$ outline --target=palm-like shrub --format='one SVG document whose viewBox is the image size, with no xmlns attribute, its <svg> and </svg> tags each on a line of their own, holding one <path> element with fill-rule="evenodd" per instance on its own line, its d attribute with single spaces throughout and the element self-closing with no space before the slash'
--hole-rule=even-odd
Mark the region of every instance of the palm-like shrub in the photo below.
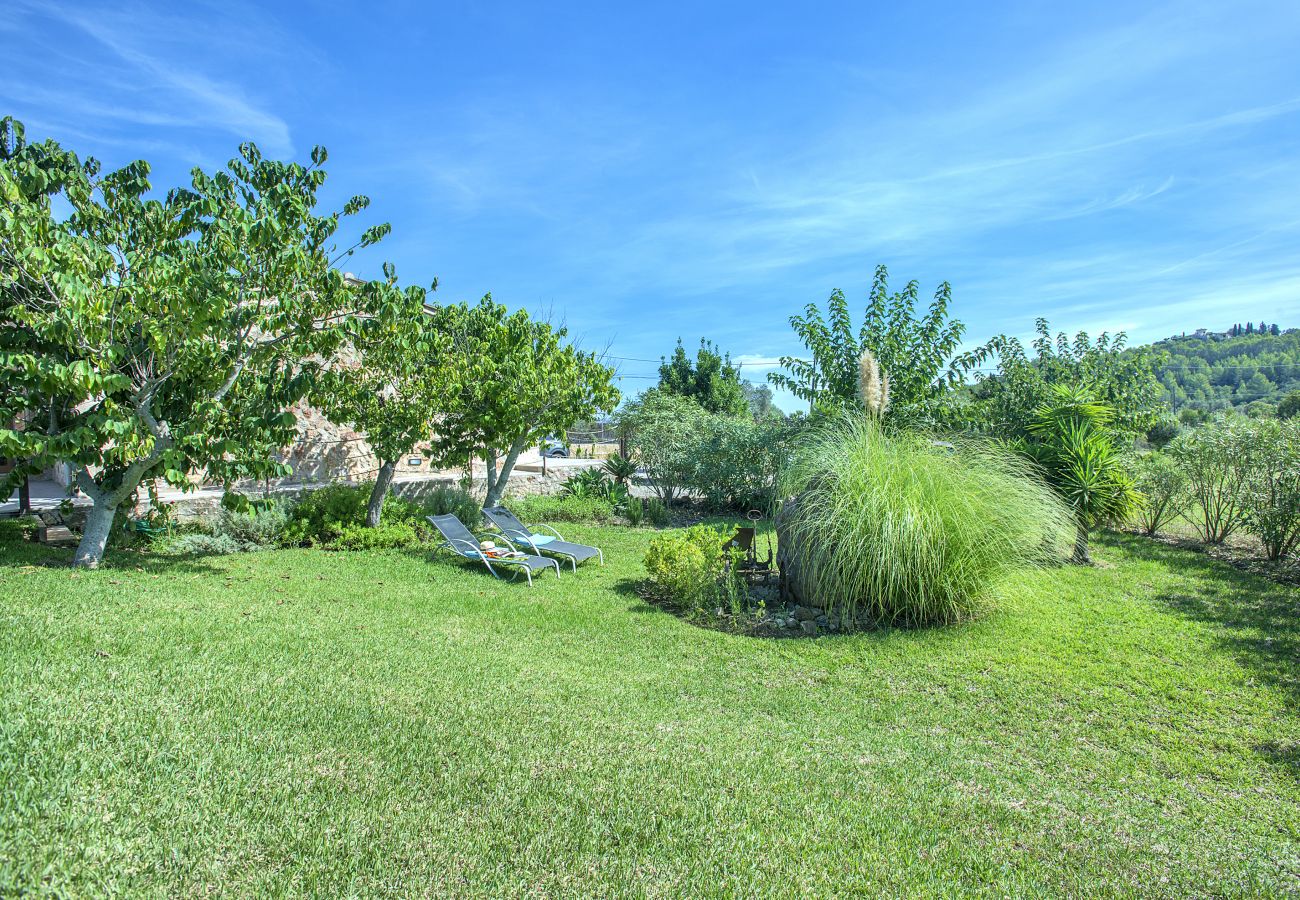
<svg viewBox="0 0 1300 900">
<path fill-rule="evenodd" d="M 853 414 L 809 433 L 783 474 L 783 493 L 794 497 L 780 514 L 781 554 L 797 577 L 800 598 L 839 614 L 847 627 L 862 619 L 876 623 L 913 626 L 955 622 L 975 615 L 987 604 L 994 581 L 1014 568 L 1061 558 L 1070 543 L 1072 520 L 1068 509 L 1037 476 L 1031 464 L 1013 452 L 989 443 L 973 442 L 939 445 L 916 433 L 887 433 L 874 418 Z"/>
<path fill-rule="evenodd" d="M 1144 499 L 1134 513 L 1133 521 L 1148 535 L 1154 535 L 1186 510 L 1190 501 L 1188 480 L 1186 475 L 1168 454 L 1153 451 L 1138 457 L 1134 462 L 1133 469 L 1135 487 Z"/>
<path fill-rule="evenodd" d="M 636 474 L 638 465 L 632 455 L 626 457 L 616 453 L 604 461 L 602 468 L 604 472 L 618 484 L 627 485 Z"/>
<path fill-rule="evenodd" d="M 1036 408 L 1028 427 L 1029 437 L 1018 442 L 1019 449 L 1041 466 L 1048 483 L 1073 511 L 1076 522 L 1076 537 L 1073 561 L 1080 564 L 1090 564 L 1089 537 L 1092 530 L 1102 525 L 1126 519 L 1141 505 L 1142 498 L 1135 488 L 1109 427 L 1114 419 L 1114 409 L 1095 399 L 1085 386 L 1058 385 L 1052 387 L 1047 399 Z"/>
</svg>

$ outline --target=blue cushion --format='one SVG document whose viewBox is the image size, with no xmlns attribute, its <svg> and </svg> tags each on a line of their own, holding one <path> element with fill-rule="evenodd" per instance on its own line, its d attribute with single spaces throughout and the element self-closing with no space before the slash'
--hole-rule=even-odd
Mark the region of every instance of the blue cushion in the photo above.
<svg viewBox="0 0 1300 900">
<path fill-rule="evenodd" d="M 547 544 L 557 539 L 553 536 L 533 533 L 529 535 L 533 544 L 538 547 Z"/>
</svg>

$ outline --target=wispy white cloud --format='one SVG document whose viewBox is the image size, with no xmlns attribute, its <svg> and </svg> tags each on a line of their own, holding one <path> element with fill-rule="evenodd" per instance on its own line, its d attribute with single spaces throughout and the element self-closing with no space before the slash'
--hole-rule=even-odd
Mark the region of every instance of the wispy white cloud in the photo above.
<svg viewBox="0 0 1300 900">
<path fill-rule="evenodd" d="M 231 80 L 215 78 L 196 70 L 194 59 L 177 46 L 177 36 L 192 33 L 192 23 L 157 18 L 159 14 L 133 7 L 89 9 L 56 3 L 33 3 L 20 0 L 15 8 L 29 20 L 29 28 L 38 34 L 45 29 L 39 23 L 52 21 L 76 30 L 110 55 L 99 60 L 79 59 L 63 50 L 61 67 L 70 78 L 11 81 L 3 94 L 69 126 L 91 120 L 109 128 L 141 124 L 162 133 L 169 129 L 220 131 L 242 140 L 255 139 L 272 155 L 289 156 L 294 148 L 289 126 L 284 118 L 249 96 L 245 88 Z M 266 41 L 266 54 L 278 53 L 275 41 Z M 163 56 L 158 48 L 165 45 L 175 48 L 177 53 Z M 86 87 L 96 85 L 93 100 Z"/>
</svg>

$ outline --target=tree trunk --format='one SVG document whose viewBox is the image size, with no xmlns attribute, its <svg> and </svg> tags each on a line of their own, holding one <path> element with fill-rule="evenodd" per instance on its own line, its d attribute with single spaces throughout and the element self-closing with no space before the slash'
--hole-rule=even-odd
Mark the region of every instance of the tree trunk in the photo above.
<svg viewBox="0 0 1300 900">
<path fill-rule="evenodd" d="M 97 568 L 103 557 L 106 545 L 117 510 L 117 505 L 109 505 L 101 499 L 97 498 L 89 513 L 83 528 L 82 537 L 73 558 L 72 566 L 80 568 Z"/>
<path fill-rule="evenodd" d="M 1072 562 L 1079 565 L 1091 565 L 1092 562 L 1089 551 L 1089 529 L 1082 524 L 1077 524 L 1076 529 L 1076 538 L 1074 551 Z"/>
<path fill-rule="evenodd" d="M 382 508 L 394 476 L 396 460 L 382 461 L 377 476 L 369 501 L 365 522 L 366 527 L 377 527 L 380 523 Z"/>
<path fill-rule="evenodd" d="M 488 463 L 488 472 L 487 491 L 484 502 L 484 509 L 499 505 L 513 468 L 523 448 L 523 441 L 516 441 L 507 451 L 503 459 L 501 471 L 497 476 L 495 466 L 497 458 L 495 452 L 490 452 Z"/>
</svg>

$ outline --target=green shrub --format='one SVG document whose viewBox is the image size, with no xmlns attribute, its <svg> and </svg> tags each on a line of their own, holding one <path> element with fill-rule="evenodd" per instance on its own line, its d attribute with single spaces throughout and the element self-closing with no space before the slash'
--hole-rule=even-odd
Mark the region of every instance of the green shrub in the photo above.
<svg viewBox="0 0 1300 900">
<path fill-rule="evenodd" d="M 336 535 L 323 545 L 328 550 L 354 551 L 398 548 L 412 546 L 420 544 L 424 533 L 409 521 L 398 523 L 382 523 L 376 527 L 353 524 L 344 526 Z"/>
<path fill-rule="evenodd" d="M 659 528 L 666 527 L 670 522 L 670 514 L 665 504 L 660 500 L 656 498 L 651 498 L 645 502 L 645 514 L 646 518 L 653 527 Z"/>
<path fill-rule="evenodd" d="M 724 548 L 732 536 L 727 530 L 710 526 L 698 525 L 690 528 L 663 533 L 652 539 L 644 559 L 650 592 L 656 599 L 671 604 L 692 615 L 711 616 L 725 609 L 734 613 L 739 612 L 744 596 L 743 584 L 738 573 L 738 556 Z"/>
<path fill-rule="evenodd" d="M 1154 535 L 1186 510 L 1189 501 L 1187 476 L 1167 453 L 1152 452 L 1138 456 L 1132 464 L 1135 486 L 1143 498 L 1143 502 L 1134 513 L 1133 519 L 1147 535 Z"/>
<path fill-rule="evenodd" d="M 31 540 L 41 525 L 40 520 L 33 516 L 24 516 L 19 518 L 5 519 L 0 519 L 0 542 L 17 542 Z"/>
<path fill-rule="evenodd" d="M 1147 442 L 1157 450 L 1162 449 L 1177 437 L 1181 431 L 1181 425 L 1179 421 L 1171 417 L 1160 420 L 1147 431 L 1145 437 Z"/>
<path fill-rule="evenodd" d="M 1278 404 L 1277 415 L 1280 419 L 1287 420 L 1300 416 L 1300 390 L 1294 390 L 1286 394 Z"/>
<path fill-rule="evenodd" d="M 363 523 L 372 487 L 367 484 L 357 485 L 333 484 L 324 487 L 304 492 L 292 509 L 284 535 L 284 543 L 296 545 L 314 545 L 326 543 L 339 535 L 345 527 Z"/>
<path fill-rule="evenodd" d="M 686 450 L 692 464 L 685 486 L 701 497 L 707 506 L 716 509 L 757 509 L 765 513 L 773 512 L 778 474 L 786 452 L 784 446 L 789 436 L 789 428 L 783 420 L 754 421 L 748 418 L 709 415 L 687 439 Z"/>
<path fill-rule="evenodd" d="M 623 485 L 627 485 L 635 475 L 638 467 L 637 463 L 633 457 L 625 457 L 620 454 L 616 453 L 603 462 L 601 470 L 616 482 Z"/>
<path fill-rule="evenodd" d="M 1038 477 L 1030 463 L 1006 449 L 974 441 L 939 447 L 921 434 L 886 434 L 873 420 L 847 416 L 807 434 L 782 479 L 786 495 L 798 498 L 783 514 L 779 541 L 801 575 L 804 597 L 840 614 L 846 623 L 862 618 L 881 623 L 913 626 L 961 621 L 974 615 L 987 605 L 995 580 L 1017 567 L 1058 560 L 1072 540 L 1074 525 L 1070 511 Z"/>
<path fill-rule="evenodd" d="M 174 556 L 193 555 L 216 555 L 238 553 L 245 549 L 238 541 L 228 535 L 221 535 L 199 532 L 172 533 L 159 538 L 152 544 L 152 551 L 162 554 Z"/>
<path fill-rule="evenodd" d="M 272 501 L 251 506 L 246 512 L 222 507 L 214 518 L 207 523 L 207 528 L 213 536 L 229 538 L 242 550 L 253 550 L 269 548 L 282 543 L 290 517 L 289 510 L 284 503 Z"/>
<path fill-rule="evenodd" d="M 1249 454 L 1256 462 L 1247 487 L 1248 502 L 1244 520 L 1244 529 L 1260 539 L 1270 560 L 1280 560 L 1291 556 L 1300 546 L 1300 421 L 1293 419 L 1287 421 L 1269 420 L 1256 423 L 1249 429 L 1251 448 Z"/>
<path fill-rule="evenodd" d="M 657 389 L 650 389 L 623 407 L 618 416 L 618 428 L 626 435 L 658 498 L 665 504 L 671 503 L 690 483 L 696 463 L 694 457 L 695 437 L 709 416 L 701 406 L 693 400 Z"/>
<path fill-rule="evenodd" d="M 481 505 L 470 492 L 461 487 L 450 485 L 440 485 L 420 500 L 422 516 L 453 514 L 470 529 L 480 527 L 482 519 Z"/>
<path fill-rule="evenodd" d="M 1251 438 L 1251 423 L 1240 416 L 1219 420 L 1182 435 L 1169 445 L 1168 452 L 1188 478 L 1191 510 L 1189 514 L 1201 540 L 1209 544 L 1221 544 L 1245 524 L 1249 505 L 1249 487 L 1256 465 Z"/>
<path fill-rule="evenodd" d="M 1090 564 L 1088 545 L 1090 531 L 1099 526 L 1123 521 L 1130 517 L 1141 502 L 1125 464 L 1118 434 L 1113 428 L 1115 412 L 1111 406 L 1096 399 L 1090 386 L 1051 385 L 1027 425 L 1027 435 L 1017 440 L 1014 446 L 1040 466 L 1047 482 L 1071 508 L 1076 522 L 1075 563 Z"/>
<path fill-rule="evenodd" d="M 642 522 L 644 515 L 644 505 L 642 500 L 637 497 L 629 497 L 624 508 L 624 513 L 630 525 L 637 528 Z"/>
<path fill-rule="evenodd" d="M 626 503 L 630 493 L 626 484 L 611 479 L 602 468 L 588 468 L 575 473 L 566 478 L 560 489 L 560 496 L 580 500 L 594 499 L 607 501 L 615 510 L 621 510 Z"/>
<path fill-rule="evenodd" d="M 505 504 L 520 520 L 530 524 L 537 523 L 572 522 L 604 524 L 612 521 L 615 513 L 614 507 L 608 500 L 594 497 L 581 498 L 546 495 L 533 495 L 506 500 Z"/>
<path fill-rule="evenodd" d="M 602 470 L 597 468 L 586 468 L 570 474 L 560 486 L 560 496 L 582 500 L 605 497 L 610 480 Z"/>
<path fill-rule="evenodd" d="M 381 523 L 395 524 L 407 523 L 423 527 L 426 523 L 426 517 L 453 514 L 469 528 L 477 528 L 481 523 L 481 506 L 469 492 L 457 485 L 439 484 L 430 489 L 421 491 L 416 497 L 406 498 L 391 494 L 386 498 L 381 514 Z"/>
</svg>

